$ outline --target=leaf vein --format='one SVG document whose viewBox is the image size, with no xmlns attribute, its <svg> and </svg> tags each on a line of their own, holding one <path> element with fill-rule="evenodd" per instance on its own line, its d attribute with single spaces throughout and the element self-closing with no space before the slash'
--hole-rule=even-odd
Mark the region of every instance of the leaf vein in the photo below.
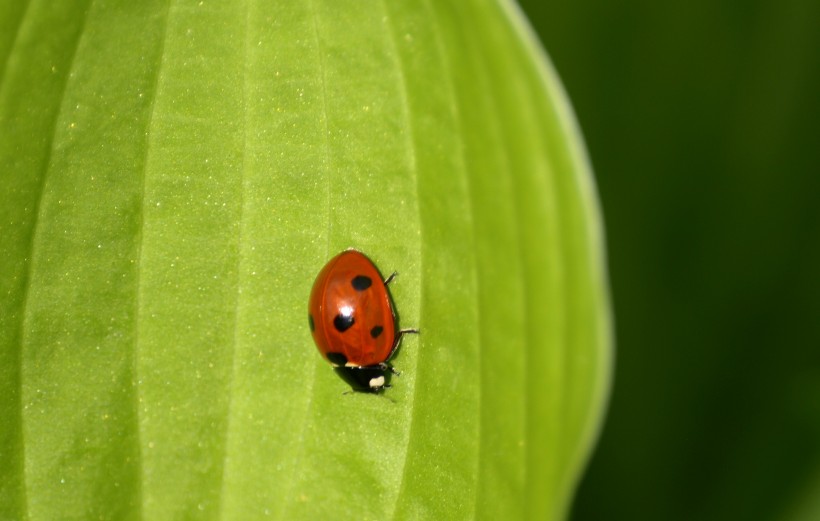
<svg viewBox="0 0 820 521">
<path fill-rule="evenodd" d="M 502 126 L 503 119 L 500 115 L 501 111 L 496 98 L 493 94 L 493 84 L 490 71 L 486 59 L 486 54 L 474 46 L 470 54 L 477 71 L 477 82 L 482 85 L 481 92 L 485 93 L 484 101 L 490 121 L 487 127 L 498 149 L 499 161 L 502 177 L 506 178 L 510 183 L 514 183 L 515 174 L 508 144 L 504 133 L 499 131 Z M 510 240 L 515 244 L 517 267 L 516 272 L 524 273 L 523 259 L 525 242 L 522 237 L 520 212 L 514 210 L 520 207 L 520 203 L 515 196 L 516 191 L 513 185 L 511 192 L 513 203 L 513 216 L 511 223 L 514 228 Z M 532 336 L 530 332 L 530 318 L 528 312 L 523 312 L 521 325 L 523 333 L 525 349 L 521 353 L 524 369 L 528 367 L 529 352 L 527 348 L 532 345 Z M 524 401 L 524 446 L 526 450 L 530 443 L 526 426 L 529 396 L 529 375 L 526 369 L 523 374 L 524 381 L 522 386 L 524 390 L 522 394 Z M 528 311 L 529 291 L 527 284 L 521 284 L 518 294 L 520 300 L 519 308 Z M 525 458 L 522 483 L 526 484 L 528 474 L 529 458 Z M 478 500 L 482 491 L 478 491 L 475 508 L 478 514 Z M 464 37 L 469 39 L 472 33 L 464 31 Z"/>
<path fill-rule="evenodd" d="M 478 255 L 476 244 L 479 230 L 475 214 L 475 192 L 467 169 L 466 146 L 463 131 L 461 110 L 458 98 L 455 93 L 452 76 L 447 72 L 452 71 L 449 60 L 445 51 L 440 26 L 429 0 L 424 0 L 424 7 L 431 21 L 431 29 L 433 33 L 436 51 L 439 56 L 441 66 L 445 73 L 442 78 L 445 85 L 445 89 L 450 100 L 451 111 L 456 129 L 455 135 L 458 139 L 458 165 L 468 196 L 466 200 L 472 235 L 472 265 L 473 285 L 479 298 L 475 306 L 475 316 L 477 324 L 484 324 L 480 302 L 482 293 L 481 288 L 481 282 L 478 271 Z M 473 519 L 477 518 L 480 493 L 478 489 L 481 478 L 481 464 L 484 442 L 483 438 L 482 419 L 483 410 L 481 406 L 485 383 L 482 367 L 486 340 L 483 327 L 478 327 L 477 332 L 477 358 L 476 373 L 479 380 L 477 400 L 477 419 L 475 481 L 475 498 Z"/>
<path fill-rule="evenodd" d="M 136 443 L 138 449 L 136 490 L 135 495 L 138 499 L 137 506 L 139 519 L 144 519 L 144 505 L 145 501 L 144 488 L 144 470 L 142 435 L 141 406 L 143 399 L 141 392 L 139 365 L 140 326 L 141 320 L 142 296 L 142 271 L 146 206 L 147 178 L 148 163 L 151 151 L 151 128 L 153 127 L 156 105 L 163 69 L 165 51 L 168 35 L 168 23 L 173 0 L 169 0 L 161 18 L 163 28 L 157 57 L 159 63 L 155 75 L 145 134 L 145 153 L 143 157 L 140 192 L 141 202 L 137 235 L 137 240 L 135 284 L 136 292 L 134 315 L 134 335 L 132 361 L 132 374 L 134 390 L 134 399 L 136 427 L 135 431 Z"/>
<path fill-rule="evenodd" d="M 12 40 L 12 44 L 9 48 L 9 52 L 6 56 L 3 64 L 2 71 L 0 71 L 0 86 L 2 86 L 4 80 L 8 69 L 10 58 L 14 50 L 18 45 L 18 41 L 22 32 L 22 28 L 27 20 L 31 10 L 31 6 L 32 2 L 29 0 L 26 4 L 25 10 L 22 14 L 16 27 L 14 36 Z"/>
<path fill-rule="evenodd" d="M 388 48 L 393 57 L 399 77 L 399 91 L 402 103 L 403 117 L 407 124 L 405 137 L 406 143 L 408 168 L 414 179 L 416 215 L 421 214 L 418 205 L 419 182 L 416 145 L 414 141 L 414 137 L 408 93 L 407 80 L 403 62 L 399 53 L 395 32 L 386 0 L 380 0 L 388 33 Z M 417 385 L 413 386 L 407 439 L 402 450 L 403 454 L 401 461 L 401 479 L 391 511 L 385 518 L 393 519 L 404 490 L 407 474 L 407 464 L 410 442 L 413 431 L 413 427 L 416 423 L 417 409 L 415 405 L 417 390 Z M 419 257 L 420 261 L 419 272 L 423 273 L 422 241 L 419 241 Z M 419 284 L 419 292 L 423 291 L 423 284 Z M 423 300 L 419 294 L 420 307 Z"/>
<path fill-rule="evenodd" d="M 25 416 L 22 412 L 22 403 L 24 394 L 23 375 L 23 359 L 22 354 L 26 341 L 26 324 L 29 320 L 29 313 L 30 289 L 33 275 L 36 252 L 37 237 L 40 230 L 44 198 L 52 160 L 58 126 L 65 102 L 68 89 L 68 84 L 74 67 L 77 51 L 80 45 L 90 10 L 89 5 L 83 12 L 83 17 L 76 34 L 76 39 L 70 55 L 59 98 L 51 123 L 51 131 L 48 141 L 45 145 L 46 155 L 41 167 L 39 191 L 33 212 L 34 217 L 31 227 L 31 235 L 29 243 L 29 251 L 28 264 L 23 283 L 23 296 L 21 306 L 20 330 L 18 336 L 20 344 L 19 393 L 21 404 L 21 420 L 20 431 L 23 444 L 21 467 L 23 471 L 21 487 L 23 514 L 20 518 L 25 519 L 29 516 L 28 470 L 26 463 L 25 438 Z"/>
<path fill-rule="evenodd" d="M 226 519 L 225 502 L 228 484 L 227 480 L 231 434 L 234 427 L 234 411 L 237 375 L 239 368 L 239 357 L 237 353 L 239 344 L 241 303 L 242 293 L 243 240 L 246 234 L 244 229 L 246 217 L 245 195 L 248 190 L 246 170 L 248 151 L 247 129 L 248 125 L 248 72 L 250 0 L 245 0 L 244 4 L 242 78 L 242 155 L 240 160 L 239 219 L 237 226 L 236 255 L 236 293 L 234 305 L 231 362 L 231 372 L 228 384 L 229 393 L 226 414 L 221 482 L 219 502 L 220 519 Z"/>
<path fill-rule="evenodd" d="M 326 251 L 325 258 L 330 257 L 330 238 L 332 229 L 331 222 L 331 175 L 328 130 L 327 99 L 325 76 L 325 69 L 318 29 L 318 14 L 314 0 L 307 0 L 312 20 L 313 34 L 319 68 L 319 73 L 322 95 L 322 119 L 324 134 L 325 162 L 324 166 L 327 194 L 327 222 Z M 307 399 L 303 421 L 300 427 L 299 445 L 295 453 L 299 455 L 295 460 L 298 469 L 304 456 L 305 444 L 305 434 L 310 415 L 314 404 L 316 389 L 316 362 L 310 364 L 309 390 L 307 392 Z M 282 497 L 282 505 L 277 519 L 284 519 L 289 504 L 289 500 L 297 479 L 289 480 Z"/>
</svg>

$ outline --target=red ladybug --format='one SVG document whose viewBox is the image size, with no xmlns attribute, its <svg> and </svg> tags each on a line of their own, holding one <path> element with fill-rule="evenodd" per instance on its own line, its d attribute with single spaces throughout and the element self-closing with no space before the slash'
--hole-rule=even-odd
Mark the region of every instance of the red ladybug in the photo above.
<svg viewBox="0 0 820 521">
<path fill-rule="evenodd" d="M 377 268 L 363 253 L 350 248 L 331 259 L 319 273 L 312 288 L 309 304 L 309 324 L 315 342 L 320 352 L 334 367 L 336 371 L 355 391 L 378 392 L 389 386 L 388 381 L 391 373 L 398 374 L 388 362 L 395 352 L 403 333 L 419 333 L 414 329 L 397 330 L 395 313 L 386 287 L 397 273 L 383 280 Z"/>
</svg>

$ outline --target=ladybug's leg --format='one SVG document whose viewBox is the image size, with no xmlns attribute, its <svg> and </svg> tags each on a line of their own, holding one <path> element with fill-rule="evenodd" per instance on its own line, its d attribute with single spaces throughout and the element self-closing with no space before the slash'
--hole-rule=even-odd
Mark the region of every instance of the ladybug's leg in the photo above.
<svg viewBox="0 0 820 521">
<path fill-rule="evenodd" d="M 385 286 L 387 285 L 394 280 L 394 279 L 398 274 L 398 273 L 394 271 L 391 275 L 387 277 L 384 281 Z"/>
<path fill-rule="evenodd" d="M 392 358 L 399 346 L 402 338 L 405 334 L 420 334 L 420 330 L 415 328 L 410 328 L 408 329 L 402 329 L 398 331 L 394 343 L 393 347 L 390 353 L 387 358 L 388 361 Z M 398 373 L 394 372 L 394 374 L 400 374 Z M 393 371 L 392 367 L 390 371 Z"/>
</svg>

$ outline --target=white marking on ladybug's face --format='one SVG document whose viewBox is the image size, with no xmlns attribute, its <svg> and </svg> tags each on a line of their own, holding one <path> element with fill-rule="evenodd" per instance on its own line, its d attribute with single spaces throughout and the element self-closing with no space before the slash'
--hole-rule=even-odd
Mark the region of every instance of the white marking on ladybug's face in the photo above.
<svg viewBox="0 0 820 521">
<path fill-rule="evenodd" d="M 385 378 L 384 376 L 381 376 L 370 379 L 369 384 L 371 388 L 380 388 L 384 386 L 385 382 Z"/>
</svg>

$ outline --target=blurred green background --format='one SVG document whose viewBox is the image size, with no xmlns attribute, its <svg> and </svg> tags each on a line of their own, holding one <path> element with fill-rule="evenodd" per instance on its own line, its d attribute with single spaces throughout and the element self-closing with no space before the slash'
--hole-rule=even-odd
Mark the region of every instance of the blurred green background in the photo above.
<svg viewBox="0 0 820 521">
<path fill-rule="evenodd" d="M 566 86 L 584 132 L 599 186 L 605 218 L 617 337 L 615 383 L 604 431 L 575 501 L 573 520 L 727 520 L 820 519 L 820 223 L 820 164 L 820 3 L 816 0 L 655 2 L 650 0 L 550 2 L 521 0 Z"/>
</svg>

